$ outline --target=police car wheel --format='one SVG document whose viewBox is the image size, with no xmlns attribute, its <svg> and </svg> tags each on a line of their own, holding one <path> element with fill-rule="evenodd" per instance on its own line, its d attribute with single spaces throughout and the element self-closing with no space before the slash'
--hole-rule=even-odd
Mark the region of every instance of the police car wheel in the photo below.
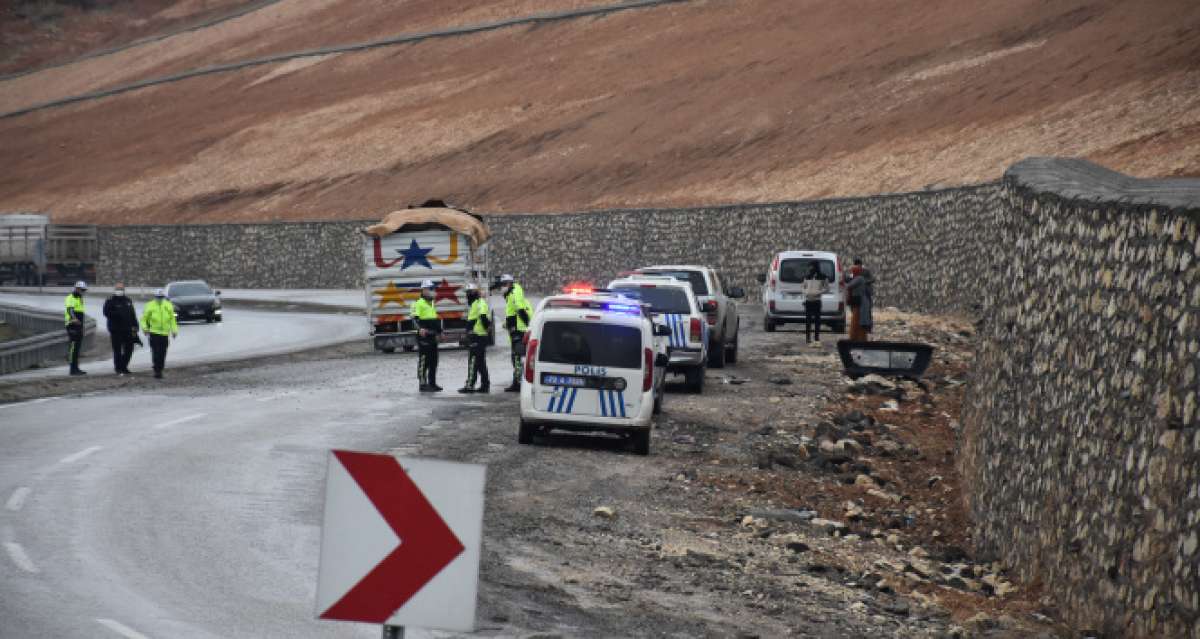
<svg viewBox="0 0 1200 639">
<path fill-rule="evenodd" d="M 655 398 L 653 406 L 653 414 L 657 415 L 662 413 L 665 393 L 660 389 Z"/>
<path fill-rule="evenodd" d="M 724 368 L 726 361 L 726 342 L 722 340 L 714 344 L 710 344 L 710 349 L 708 355 L 708 366 L 714 368 Z"/>
<path fill-rule="evenodd" d="M 651 434 L 649 428 L 632 432 L 631 434 L 631 442 L 633 453 L 644 456 L 649 454 Z"/>
<path fill-rule="evenodd" d="M 536 428 L 532 425 L 522 420 L 519 426 L 518 439 L 518 443 L 524 445 L 532 444 L 534 435 Z"/>
</svg>

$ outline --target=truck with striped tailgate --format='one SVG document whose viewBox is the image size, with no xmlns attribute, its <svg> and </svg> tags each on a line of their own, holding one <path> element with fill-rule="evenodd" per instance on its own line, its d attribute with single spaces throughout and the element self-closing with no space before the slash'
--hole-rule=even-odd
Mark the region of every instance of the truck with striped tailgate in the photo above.
<svg viewBox="0 0 1200 639">
<path fill-rule="evenodd" d="M 430 279 L 437 285 L 434 301 L 442 324 L 441 343 L 460 344 L 468 333 L 466 319 L 468 308 L 464 287 L 471 282 L 486 292 L 489 279 L 487 244 L 490 234 L 482 219 L 463 210 L 447 207 L 438 202 L 428 202 L 421 207 L 393 212 L 364 231 L 363 255 L 366 305 L 371 339 L 375 350 L 391 353 L 400 348 L 408 352 L 416 348 L 417 326 L 411 315 L 411 305 L 419 297 L 422 280 Z"/>
</svg>

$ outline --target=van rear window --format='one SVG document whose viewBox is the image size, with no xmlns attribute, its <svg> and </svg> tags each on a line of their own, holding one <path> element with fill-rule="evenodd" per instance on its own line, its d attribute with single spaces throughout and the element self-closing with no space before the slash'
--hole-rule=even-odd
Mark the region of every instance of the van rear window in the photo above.
<svg viewBox="0 0 1200 639">
<path fill-rule="evenodd" d="M 809 272 L 811 265 L 815 262 L 818 268 L 828 281 L 835 282 L 835 269 L 833 261 L 828 260 L 793 258 L 782 260 L 779 269 L 779 278 L 781 282 L 792 283 L 802 283 Z"/>
<path fill-rule="evenodd" d="M 694 294 L 698 296 L 709 295 L 709 291 L 704 273 L 700 271 L 684 270 L 666 270 L 651 269 L 638 271 L 646 274 L 667 276 L 691 283 Z"/>
<path fill-rule="evenodd" d="M 621 285 L 612 289 L 622 295 L 638 299 L 650 305 L 651 313 L 684 314 L 691 314 L 691 307 L 685 290 L 677 285 L 673 287 L 644 287 L 640 285 Z"/>
<path fill-rule="evenodd" d="M 547 363 L 573 365 L 585 365 L 615 368 L 642 369 L 642 332 L 635 327 L 578 322 L 551 321 L 544 324 L 538 348 L 538 361 Z"/>
</svg>

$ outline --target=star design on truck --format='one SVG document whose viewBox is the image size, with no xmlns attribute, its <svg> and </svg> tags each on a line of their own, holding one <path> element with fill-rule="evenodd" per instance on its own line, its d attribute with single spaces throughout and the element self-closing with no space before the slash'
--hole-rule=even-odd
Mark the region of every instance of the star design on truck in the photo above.
<svg viewBox="0 0 1200 639">
<path fill-rule="evenodd" d="M 382 308 L 390 302 L 402 307 L 406 307 L 408 302 L 417 298 L 419 294 L 415 292 L 398 288 L 394 282 L 389 281 L 383 289 L 374 291 L 374 294 L 379 296 L 379 300 L 377 308 Z"/>
<path fill-rule="evenodd" d="M 461 303 L 457 295 L 456 291 L 463 287 L 451 285 L 445 278 L 437 286 L 435 290 L 435 303 L 444 300 L 449 300 L 456 304 Z"/>
<path fill-rule="evenodd" d="M 432 265 L 428 259 L 428 255 L 432 250 L 432 248 L 421 248 L 417 243 L 414 238 L 407 249 L 396 251 L 403 256 L 403 261 L 401 265 L 401 270 L 405 270 L 414 264 L 422 265 L 426 268 L 432 269 Z"/>
</svg>

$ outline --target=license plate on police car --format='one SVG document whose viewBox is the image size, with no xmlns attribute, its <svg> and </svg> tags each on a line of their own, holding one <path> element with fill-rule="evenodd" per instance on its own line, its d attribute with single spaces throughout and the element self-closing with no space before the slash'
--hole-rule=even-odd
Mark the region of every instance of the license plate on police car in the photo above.
<svg viewBox="0 0 1200 639">
<path fill-rule="evenodd" d="M 588 378 L 579 376 L 544 373 L 542 376 L 542 384 L 549 386 L 584 387 L 588 386 Z"/>
</svg>

